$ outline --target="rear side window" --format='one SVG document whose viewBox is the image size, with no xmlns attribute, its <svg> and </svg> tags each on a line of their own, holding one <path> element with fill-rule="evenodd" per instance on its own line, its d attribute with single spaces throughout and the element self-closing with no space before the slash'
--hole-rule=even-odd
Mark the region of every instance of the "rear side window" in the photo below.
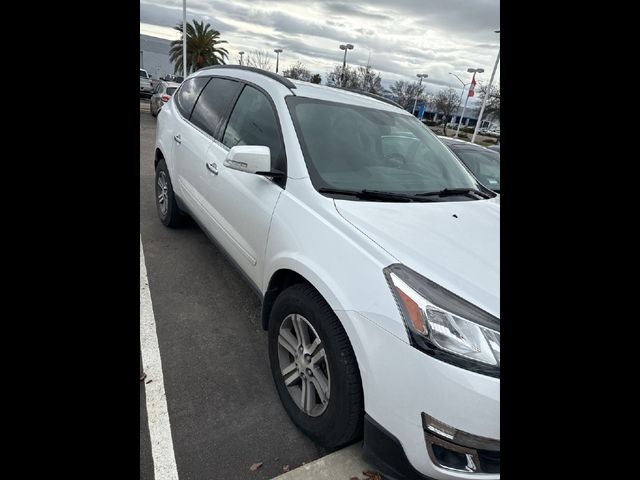
<svg viewBox="0 0 640 480">
<path fill-rule="evenodd" d="M 222 142 L 226 146 L 231 148 L 237 145 L 247 145 L 268 146 L 270 149 L 273 168 L 284 171 L 285 167 L 284 148 L 278 125 L 278 119 L 272 106 L 265 95 L 256 89 L 247 85 L 242 92 L 229 119 Z"/>
<path fill-rule="evenodd" d="M 228 114 L 242 86 L 240 82 L 224 79 L 214 77 L 206 86 L 198 99 L 193 111 L 190 121 L 204 131 L 213 137 L 219 139 L 216 135 L 221 124 Z"/>
<path fill-rule="evenodd" d="M 190 118 L 192 110 L 198 96 L 208 81 L 210 77 L 196 77 L 190 79 L 183 83 L 177 97 L 177 105 L 178 109 L 183 116 L 188 119 Z"/>
<path fill-rule="evenodd" d="M 176 91 L 177 87 L 167 87 L 166 92 L 164 92 L 168 95 L 172 96 L 175 91 Z"/>
</svg>

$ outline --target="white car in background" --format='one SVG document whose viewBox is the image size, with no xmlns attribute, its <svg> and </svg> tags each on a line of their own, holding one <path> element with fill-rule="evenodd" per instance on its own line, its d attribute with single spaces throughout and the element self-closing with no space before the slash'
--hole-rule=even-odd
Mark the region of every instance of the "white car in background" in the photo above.
<svg viewBox="0 0 640 480">
<path fill-rule="evenodd" d="M 276 388 L 290 419 L 313 440 L 328 448 L 338 448 L 364 436 L 365 457 L 390 479 L 499 479 L 500 472 L 500 197 L 480 184 L 438 138 L 416 118 L 384 98 L 291 80 L 252 67 L 218 66 L 201 69 L 187 78 L 158 115 L 155 156 L 157 213 L 163 225 L 176 228 L 188 213 L 235 264 L 262 300 L 262 325 L 268 332 L 269 361 Z M 248 389 L 246 395 L 261 395 Z"/>
<path fill-rule="evenodd" d="M 157 116 L 163 105 L 167 103 L 171 97 L 180 85 L 179 83 L 169 82 L 161 80 L 158 80 L 153 88 L 153 92 L 150 98 L 150 112 L 153 117 Z"/>
<path fill-rule="evenodd" d="M 151 96 L 153 88 L 152 86 L 150 77 L 148 73 L 145 69 L 140 69 L 140 95 L 145 96 Z"/>
</svg>

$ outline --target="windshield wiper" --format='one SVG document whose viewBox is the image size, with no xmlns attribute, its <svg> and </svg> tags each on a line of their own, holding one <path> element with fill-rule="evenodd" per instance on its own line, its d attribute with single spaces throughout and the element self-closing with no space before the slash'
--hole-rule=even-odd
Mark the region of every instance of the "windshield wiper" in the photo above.
<svg viewBox="0 0 640 480">
<path fill-rule="evenodd" d="M 445 189 L 439 191 L 431 192 L 419 193 L 415 195 L 424 197 L 429 196 L 437 196 L 444 197 L 460 195 L 469 197 L 474 198 L 480 197 L 485 199 L 492 198 L 490 195 L 480 190 L 475 189 L 471 188 L 459 188 L 449 189 L 445 188 Z"/>
<path fill-rule="evenodd" d="M 409 202 L 422 202 L 433 201 L 430 199 L 422 197 L 417 197 L 414 195 L 390 192 L 374 190 L 369 190 L 365 189 L 361 190 L 353 190 L 329 188 L 322 187 L 318 189 L 318 192 L 323 193 L 335 194 L 353 196 L 363 199 L 368 199 L 391 200 Z"/>
</svg>

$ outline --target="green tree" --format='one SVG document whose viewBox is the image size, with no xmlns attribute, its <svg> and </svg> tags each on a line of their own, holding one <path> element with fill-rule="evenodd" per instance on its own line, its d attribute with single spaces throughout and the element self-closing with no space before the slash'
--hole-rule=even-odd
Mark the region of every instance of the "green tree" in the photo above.
<svg viewBox="0 0 640 480">
<path fill-rule="evenodd" d="M 328 72 L 326 78 L 326 84 L 329 86 L 340 86 L 344 85 L 345 88 L 368 92 L 378 94 L 382 93 L 381 81 L 382 79 L 379 73 L 374 70 L 368 65 L 365 67 L 360 66 L 356 68 L 351 67 L 347 65 L 344 71 L 344 83 L 342 80 L 343 69 L 341 65 L 337 65 L 332 72 Z"/>
<path fill-rule="evenodd" d="M 369 65 L 365 67 L 359 66 L 357 69 L 357 75 L 360 82 L 361 87 L 359 89 L 367 92 L 377 94 L 381 94 L 383 89 L 381 85 L 381 75 L 377 72 Z"/>
<path fill-rule="evenodd" d="M 310 82 L 312 77 L 310 72 L 302 62 L 298 61 L 288 69 L 284 70 L 283 73 L 284 77 Z"/>
<path fill-rule="evenodd" d="M 196 71 L 204 67 L 214 65 L 224 65 L 228 56 L 228 51 L 218 45 L 229 42 L 220 39 L 220 32 L 211 28 L 210 24 L 194 20 L 192 24 L 188 22 L 186 26 L 187 36 L 187 57 L 186 64 L 188 73 Z M 170 57 L 170 61 L 174 63 L 174 73 L 181 73 L 183 70 L 183 38 L 171 42 Z M 175 28 L 183 35 L 183 24 L 178 24 Z"/>
</svg>

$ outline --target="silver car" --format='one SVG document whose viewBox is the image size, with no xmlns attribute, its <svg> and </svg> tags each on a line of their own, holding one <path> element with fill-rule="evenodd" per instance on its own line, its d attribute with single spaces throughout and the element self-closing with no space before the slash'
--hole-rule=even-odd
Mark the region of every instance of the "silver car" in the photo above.
<svg viewBox="0 0 640 480">
<path fill-rule="evenodd" d="M 170 98 L 180 85 L 179 83 L 161 81 L 157 81 L 150 99 L 150 111 L 152 116 L 156 117 L 162 107 Z"/>
</svg>

